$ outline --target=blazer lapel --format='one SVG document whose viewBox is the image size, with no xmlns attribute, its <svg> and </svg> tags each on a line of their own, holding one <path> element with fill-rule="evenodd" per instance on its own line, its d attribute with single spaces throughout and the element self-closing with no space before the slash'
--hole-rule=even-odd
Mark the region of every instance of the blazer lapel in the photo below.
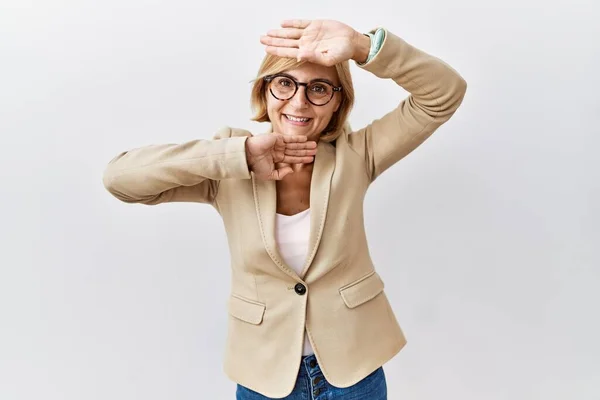
<svg viewBox="0 0 600 400">
<path fill-rule="evenodd" d="M 263 242 L 266 250 L 275 264 L 287 274 L 296 280 L 300 279 L 305 275 L 317 252 L 326 218 L 332 178 L 335 167 L 335 149 L 330 143 L 319 142 L 311 179 L 310 200 L 311 216 L 308 254 L 300 277 L 292 268 L 286 265 L 279 253 L 275 238 L 275 219 L 277 202 L 276 187 L 275 181 L 260 180 L 251 173 L 256 211 Z"/>
<path fill-rule="evenodd" d="M 277 199 L 276 196 L 276 185 L 275 181 L 262 180 L 255 177 L 254 173 L 252 173 L 253 192 L 256 210 L 263 243 L 267 252 L 275 264 L 286 273 L 296 280 L 300 279 L 293 269 L 286 265 L 279 253 L 275 238 L 275 220 Z"/>
<path fill-rule="evenodd" d="M 317 252 L 320 242 L 327 215 L 332 179 L 335 168 L 335 148 L 331 144 L 319 141 L 318 148 L 314 163 L 311 181 L 310 197 L 311 219 L 308 254 L 300 277 L 304 278 Z"/>
</svg>

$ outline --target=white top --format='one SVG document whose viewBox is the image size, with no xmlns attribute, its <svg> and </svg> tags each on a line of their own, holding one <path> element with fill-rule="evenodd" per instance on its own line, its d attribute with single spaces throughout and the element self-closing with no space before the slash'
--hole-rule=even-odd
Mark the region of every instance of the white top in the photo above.
<svg viewBox="0 0 600 400">
<path fill-rule="evenodd" d="M 275 227 L 275 237 L 279 252 L 285 263 L 293 269 L 300 277 L 308 254 L 310 230 L 310 208 L 304 211 L 290 216 L 280 214 L 276 214 Z M 303 355 L 310 355 L 315 354 L 305 331 Z"/>
</svg>

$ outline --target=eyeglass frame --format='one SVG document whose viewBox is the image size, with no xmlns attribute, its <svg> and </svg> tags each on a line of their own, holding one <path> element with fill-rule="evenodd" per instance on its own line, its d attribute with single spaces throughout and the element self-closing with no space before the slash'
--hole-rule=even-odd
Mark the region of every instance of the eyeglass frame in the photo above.
<svg viewBox="0 0 600 400">
<path fill-rule="evenodd" d="M 285 77 L 291 80 L 295 83 L 295 91 L 289 98 L 285 99 L 281 99 L 276 96 L 275 95 L 269 86 L 269 91 L 274 98 L 281 101 L 286 101 L 292 99 L 296 94 L 300 86 L 302 86 L 305 88 L 304 93 L 306 100 L 315 106 L 324 106 L 331 102 L 336 92 L 341 92 L 343 88 L 342 86 L 336 86 L 328 80 L 324 79 L 316 79 L 311 81 L 307 83 L 298 81 L 292 76 L 288 74 L 284 73 L 277 73 L 279 74 L 268 75 L 263 78 L 265 82 L 270 84 L 275 78 L 280 77 Z M 320 82 L 327 84 L 331 86 L 333 91 L 331 97 L 326 103 L 322 104 L 316 104 L 312 102 L 309 98 L 307 90 L 309 85 Z"/>
</svg>

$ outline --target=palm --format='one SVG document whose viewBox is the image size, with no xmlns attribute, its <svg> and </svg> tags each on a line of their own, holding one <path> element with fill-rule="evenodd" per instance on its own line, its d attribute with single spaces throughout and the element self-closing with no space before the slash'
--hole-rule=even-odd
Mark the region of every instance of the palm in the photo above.
<svg viewBox="0 0 600 400">
<path fill-rule="evenodd" d="M 302 58 L 306 58 L 309 61 L 314 61 L 324 65 L 331 66 L 351 58 L 353 54 L 353 45 L 354 29 L 338 21 L 323 20 L 312 21 L 304 30 L 299 40 L 299 52 Z"/>
<path fill-rule="evenodd" d="M 309 163 L 313 161 L 316 150 L 316 143 L 307 141 L 306 137 L 294 136 L 286 136 L 278 134 L 264 134 L 248 138 L 246 145 L 247 162 L 252 172 L 259 178 L 269 180 L 279 180 L 293 171 L 289 164 Z M 287 164 L 288 165 L 278 166 L 279 163 Z"/>
<path fill-rule="evenodd" d="M 253 166 L 255 173 L 264 174 L 271 174 L 275 168 L 274 164 L 282 162 L 284 157 L 285 145 L 282 138 L 275 135 L 261 135 L 255 137 L 256 141 L 251 141 L 248 147 L 248 154 L 254 161 Z"/>
<path fill-rule="evenodd" d="M 270 30 L 266 36 L 261 37 L 261 42 L 267 46 L 266 51 L 276 56 L 294 58 L 328 66 L 334 65 L 353 58 L 355 47 L 354 41 L 358 33 L 353 28 L 341 22 L 330 20 L 289 20 L 282 23 L 282 29 Z"/>
</svg>

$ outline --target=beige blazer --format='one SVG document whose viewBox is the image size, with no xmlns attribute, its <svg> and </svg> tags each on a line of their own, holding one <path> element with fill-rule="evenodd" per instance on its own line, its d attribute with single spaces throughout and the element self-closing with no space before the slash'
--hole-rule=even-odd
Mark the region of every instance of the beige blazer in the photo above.
<svg viewBox="0 0 600 400">
<path fill-rule="evenodd" d="M 258 180 L 248 169 L 245 154 L 245 140 L 252 134 L 245 130 L 226 127 L 209 140 L 195 140 L 184 144 L 153 145 L 121 153 L 108 164 L 103 181 L 108 191 L 123 202 L 153 205 L 168 202 L 195 202 L 211 204 L 221 215 L 227 235 L 231 256 L 231 291 L 228 303 L 228 334 L 224 365 L 226 374 L 234 381 L 269 397 L 279 398 L 287 395 L 293 390 L 301 359 L 305 328 L 325 377 L 333 386 L 346 387 L 356 383 L 389 360 L 402 349 L 406 341 L 386 296 L 383 283 L 370 258 L 363 222 L 363 201 L 370 184 L 384 171 L 411 152 L 452 116 L 461 103 L 466 90 L 466 83 L 458 73 L 444 62 L 414 47 L 387 30 L 386 39 L 377 56 L 362 68 L 378 77 L 391 79 L 411 94 L 395 109 L 362 129 L 352 132 L 347 127 L 333 145 L 320 141 L 315 159 L 310 193 L 311 223 L 309 255 L 300 276 L 282 261 L 275 242 L 276 182 Z"/>
</svg>

